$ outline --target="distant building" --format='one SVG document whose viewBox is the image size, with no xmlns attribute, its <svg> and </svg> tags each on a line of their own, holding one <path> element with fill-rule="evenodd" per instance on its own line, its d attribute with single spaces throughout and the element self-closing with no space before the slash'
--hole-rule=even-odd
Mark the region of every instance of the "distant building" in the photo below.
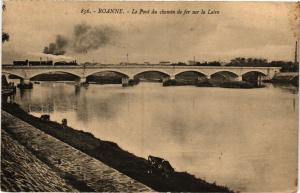
<svg viewBox="0 0 300 193">
<path fill-rule="evenodd" d="M 160 61 L 159 64 L 162 65 L 170 65 L 172 63 L 169 61 Z"/>
<path fill-rule="evenodd" d="M 194 60 L 193 60 L 189 60 L 188 63 L 188 65 L 195 65 L 199 62 Z"/>
</svg>

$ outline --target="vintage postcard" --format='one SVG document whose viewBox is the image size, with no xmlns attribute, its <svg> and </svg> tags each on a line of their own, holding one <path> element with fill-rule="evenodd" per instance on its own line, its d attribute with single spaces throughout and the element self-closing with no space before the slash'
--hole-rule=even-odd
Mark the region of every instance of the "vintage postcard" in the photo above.
<svg viewBox="0 0 300 193">
<path fill-rule="evenodd" d="M 101 1 L 7 0 L 2 3 L 2 25 L 1 156 L 1 191 L 10 192 L 208 192 L 296 192 L 298 177 L 298 116 L 300 3 L 296 2 L 163 2 L 145 1 L 141 2 Z"/>
</svg>

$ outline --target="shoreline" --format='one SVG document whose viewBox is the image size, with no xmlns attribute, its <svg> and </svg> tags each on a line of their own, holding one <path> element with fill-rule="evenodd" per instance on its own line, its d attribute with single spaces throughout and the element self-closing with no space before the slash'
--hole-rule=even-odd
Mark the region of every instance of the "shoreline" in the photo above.
<svg viewBox="0 0 300 193">
<path fill-rule="evenodd" d="M 116 143 L 95 138 L 91 133 L 73 129 L 73 128 L 66 126 L 64 127 L 59 123 L 51 121 L 42 121 L 40 118 L 32 116 L 19 107 L 19 105 L 14 103 L 12 104 L 7 103 L 2 105 L 2 109 L 35 127 L 40 130 L 62 141 L 100 161 L 117 170 L 157 191 L 173 191 L 180 192 L 184 191 L 189 192 L 234 192 L 226 187 L 217 185 L 214 183 L 209 183 L 186 172 L 174 172 L 171 176 L 167 177 L 157 173 L 148 174 L 149 166 L 150 168 L 148 161 L 129 152 L 120 148 Z"/>
</svg>

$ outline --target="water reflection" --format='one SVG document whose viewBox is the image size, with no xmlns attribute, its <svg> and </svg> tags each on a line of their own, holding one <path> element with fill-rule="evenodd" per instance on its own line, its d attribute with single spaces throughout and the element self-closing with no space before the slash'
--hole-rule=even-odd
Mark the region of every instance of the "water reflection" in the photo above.
<svg viewBox="0 0 300 193">
<path fill-rule="evenodd" d="M 290 84 L 284 84 L 276 83 L 274 84 L 269 84 L 269 86 L 273 86 L 275 88 L 281 89 L 282 91 L 289 92 L 293 94 L 297 94 L 298 92 L 298 87 L 294 86 Z"/>
<path fill-rule="evenodd" d="M 119 85 L 94 85 L 90 84 L 88 88 L 76 88 L 74 84 L 68 83 L 54 83 L 44 82 L 38 85 L 34 85 L 34 89 L 17 94 L 16 101 L 33 114 L 39 116 L 43 113 L 50 113 L 52 119 L 60 122 L 62 118 L 67 118 L 69 124 L 75 128 L 93 133 L 98 138 L 116 142 L 123 148 L 140 156 L 154 155 L 166 158 L 178 171 L 187 171 L 209 181 L 227 185 L 235 190 L 244 191 L 284 191 L 295 188 L 297 161 L 297 131 L 298 109 L 298 96 L 292 88 L 268 85 L 267 87 L 258 89 L 238 89 L 183 87 L 163 87 L 159 84 L 151 83 L 142 83 L 132 88 L 123 88 Z"/>
</svg>

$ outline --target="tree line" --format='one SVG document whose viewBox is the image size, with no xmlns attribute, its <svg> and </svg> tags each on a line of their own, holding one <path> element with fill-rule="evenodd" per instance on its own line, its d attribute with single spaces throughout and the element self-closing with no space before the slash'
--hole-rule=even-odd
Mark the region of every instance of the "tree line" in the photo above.
<svg viewBox="0 0 300 193">
<path fill-rule="evenodd" d="M 173 63 L 170 65 L 177 66 L 184 66 L 188 65 L 199 66 L 228 66 L 247 67 L 282 67 L 281 71 L 284 72 L 298 72 L 299 68 L 299 63 L 295 64 L 294 62 L 288 61 L 270 61 L 270 63 L 267 59 L 257 58 L 248 58 L 238 57 L 231 60 L 231 61 L 227 63 L 223 63 L 218 61 L 214 61 L 206 62 L 208 61 L 202 62 L 198 62 L 198 61 L 191 64 L 184 63 L 184 62 Z"/>
</svg>

